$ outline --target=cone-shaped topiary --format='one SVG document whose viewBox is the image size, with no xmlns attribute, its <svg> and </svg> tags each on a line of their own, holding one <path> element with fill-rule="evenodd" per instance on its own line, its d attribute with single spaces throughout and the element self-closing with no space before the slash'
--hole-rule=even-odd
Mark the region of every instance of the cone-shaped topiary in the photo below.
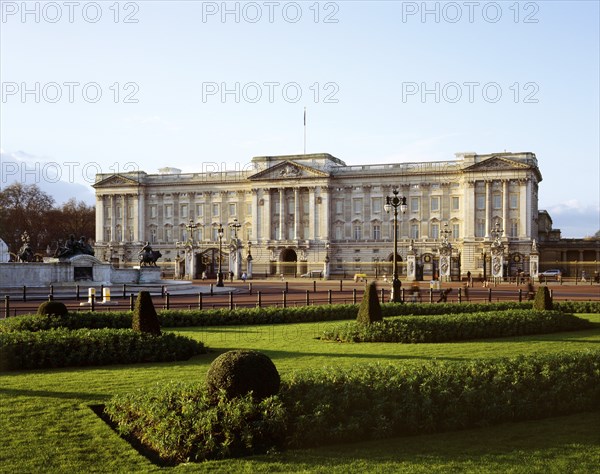
<svg viewBox="0 0 600 474">
<path fill-rule="evenodd" d="M 132 329 L 136 331 L 144 332 L 156 335 L 160 335 L 161 333 L 159 320 L 150 295 L 149 291 L 140 291 L 136 300 L 133 312 L 132 323 Z"/>
<path fill-rule="evenodd" d="M 363 298 L 359 307 L 357 319 L 357 322 L 364 325 L 369 325 L 374 322 L 383 320 L 381 308 L 379 301 L 375 282 L 371 282 L 364 293 Z"/>
<path fill-rule="evenodd" d="M 44 315 L 53 315 L 64 316 L 68 315 L 68 310 L 64 303 L 57 301 L 45 301 L 38 307 L 37 314 Z"/>
<path fill-rule="evenodd" d="M 221 389 L 225 390 L 229 399 L 245 395 L 251 391 L 254 398 L 259 400 L 277 394 L 280 386 L 280 376 L 275 366 L 269 357 L 257 351 L 245 350 L 236 350 L 226 352 L 215 359 L 210 366 L 207 373 L 206 380 L 208 391 L 213 395 Z"/>
<path fill-rule="evenodd" d="M 553 305 L 551 296 L 549 290 L 547 286 L 541 286 L 537 289 L 533 305 L 534 310 L 551 310 Z"/>
</svg>

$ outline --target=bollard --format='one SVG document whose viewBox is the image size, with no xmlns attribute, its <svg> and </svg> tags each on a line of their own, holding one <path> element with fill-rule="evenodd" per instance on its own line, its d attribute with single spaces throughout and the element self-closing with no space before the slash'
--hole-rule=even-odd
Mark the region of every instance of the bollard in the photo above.
<svg viewBox="0 0 600 474">
<path fill-rule="evenodd" d="M 229 292 L 229 309 L 232 310 L 234 309 L 234 302 L 233 291 Z"/>
<path fill-rule="evenodd" d="M 23 285 L 23 292 L 22 301 L 25 302 L 26 300 L 26 285 Z"/>
<path fill-rule="evenodd" d="M 310 304 L 310 291 L 308 290 L 306 290 L 306 306 L 309 306 Z"/>
<path fill-rule="evenodd" d="M 429 303 L 433 303 L 433 290 L 431 287 L 429 290 Z"/>
<path fill-rule="evenodd" d="M 252 291 L 253 291 L 252 287 L 252 283 L 249 283 L 248 286 L 248 290 L 250 295 L 252 295 Z"/>
<path fill-rule="evenodd" d="M 315 281 L 313 281 L 313 292 L 316 292 L 317 290 L 317 282 Z"/>
<path fill-rule="evenodd" d="M 492 290 L 490 287 L 488 290 L 488 302 L 492 303 Z"/>
<path fill-rule="evenodd" d="M 170 308 L 170 296 L 168 292 L 166 292 L 164 296 L 165 298 L 165 309 L 169 310 Z"/>
<path fill-rule="evenodd" d="M 357 304 L 357 291 L 355 287 L 352 291 L 353 295 L 353 304 Z"/>
<path fill-rule="evenodd" d="M 80 287 L 78 283 L 76 286 L 76 300 L 79 301 L 80 299 Z"/>
<path fill-rule="evenodd" d="M 213 296 L 214 292 L 213 294 L 213 283 L 211 283 L 210 286 L 210 296 Z"/>
<path fill-rule="evenodd" d="M 340 280 L 339 282 L 340 286 L 339 287 L 339 291 L 342 292 L 343 290 L 343 280 Z"/>
<path fill-rule="evenodd" d="M 50 295 L 54 296 L 54 289 L 53 285 L 50 285 Z"/>
<path fill-rule="evenodd" d="M 110 303 L 111 297 L 110 292 L 110 288 L 103 288 L 103 290 L 102 294 L 103 298 L 102 303 L 105 304 Z"/>
<path fill-rule="evenodd" d="M 123 295 L 123 299 L 126 298 L 126 285 L 124 282 L 123 286 L 122 295 Z"/>
<path fill-rule="evenodd" d="M 5 298 L 5 318 L 8 318 L 10 315 L 10 299 L 9 295 L 6 295 Z"/>
<path fill-rule="evenodd" d="M 462 301 L 462 288 L 458 288 L 458 303 L 461 303 Z"/>
<path fill-rule="evenodd" d="M 285 285 L 285 291 L 287 294 L 288 290 L 288 283 L 286 280 Z"/>
<path fill-rule="evenodd" d="M 385 289 L 383 288 L 381 288 L 381 303 L 385 303 Z"/>
<path fill-rule="evenodd" d="M 202 293 L 199 293 L 198 296 L 198 309 L 202 310 L 203 301 L 202 298 Z"/>
<path fill-rule="evenodd" d="M 95 288 L 94 290 L 94 294 L 91 300 L 90 307 L 91 311 L 93 312 L 95 309 Z"/>
<path fill-rule="evenodd" d="M 283 308 L 286 308 L 287 306 L 287 297 L 286 299 L 287 294 L 285 290 L 282 293 L 282 302 Z M 287 283 L 286 281 L 286 285 L 287 287 Z"/>
<path fill-rule="evenodd" d="M 553 290 L 551 289 L 549 289 L 549 294 L 551 300 L 553 297 Z"/>
<path fill-rule="evenodd" d="M 165 297 L 165 287 L 163 284 L 161 287 L 161 297 L 165 298 L 163 297 Z"/>
<path fill-rule="evenodd" d="M 330 288 L 328 291 L 328 304 L 332 304 L 332 294 L 333 292 Z"/>
<path fill-rule="evenodd" d="M 98 297 L 102 295 L 103 295 L 104 289 L 104 285 L 102 284 L 101 283 L 100 290 Z"/>
<path fill-rule="evenodd" d="M 133 293 L 131 293 L 130 296 L 130 310 L 132 311 L 134 310 L 135 302 L 135 298 Z"/>
<path fill-rule="evenodd" d="M 405 301 L 405 289 L 403 288 L 401 288 L 400 292 L 401 296 L 401 300 L 400 300 L 403 304 Z"/>
<path fill-rule="evenodd" d="M 261 308 L 261 292 L 260 289 L 257 293 L 257 307 Z"/>
<path fill-rule="evenodd" d="M 92 305 L 95 298 L 95 288 L 90 288 L 92 287 L 88 288 L 88 304 Z"/>
<path fill-rule="evenodd" d="M 521 302 L 522 302 L 522 289 L 519 289 L 518 292 L 518 301 Z"/>
</svg>

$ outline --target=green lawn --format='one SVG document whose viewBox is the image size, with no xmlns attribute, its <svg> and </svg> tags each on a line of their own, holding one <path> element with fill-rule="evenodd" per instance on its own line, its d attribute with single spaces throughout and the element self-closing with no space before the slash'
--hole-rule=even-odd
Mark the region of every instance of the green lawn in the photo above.
<svg viewBox="0 0 600 474">
<path fill-rule="evenodd" d="M 156 467 L 139 454 L 94 415 L 88 405 L 104 402 L 114 394 L 152 386 L 173 380 L 202 380 L 210 363 L 219 353 L 234 348 L 249 348 L 263 351 L 273 359 L 283 377 L 292 370 L 330 365 L 348 366 L 379 361 L 405 363 L 412 363 L 430 359 L 463 360 L 600 347 L 600 328 L 587 331 L 459 343 L 411 345 L 391 344 L 342 344 L 315 340 L 324 328 L 344 323 L 333 322 L 283 325 L 187 328 L 176 331 L 204 342 L 214 351 L 186 362 L 0 373 L 0 472 L 157 472 L 166 469 Z M 494 472 L 593 472 L 600 464 L 600 406 L 598 412 L 463 431 L 282 453 L 243 459 L 181 465 L 172 469 L 178 472 Z M 600 314 L 585 316 L 600 324 Z"/>
</svg>

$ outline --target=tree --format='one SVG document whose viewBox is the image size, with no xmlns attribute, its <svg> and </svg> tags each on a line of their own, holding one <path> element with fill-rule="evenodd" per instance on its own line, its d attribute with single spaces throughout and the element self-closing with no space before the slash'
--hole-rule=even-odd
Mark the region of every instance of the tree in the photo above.
<svg viewBox="0 0 600 474">
<path fill-rule="evenodd" d="M 54 249 L 54 243 L 59 240 L 66 240 L 72 233 L 78 239 L 82 236 L 93 239 L 95 235 L 95 208 L 82 201 L 77 202 L 75 198 L 71 198 L 60 207 L 55 209 L 51 212 L 53 225 L 50 237 L 50 245 Z"/>
<path fill-rule="evenodd" d="M 13 183 L 0 192 L 0 236 L 7 244 L 10 252 L 17 253 L 22 244 L 21 239 L 22 233 L 27 232 L 30 238 L 30 245 L 35 253 L 43 251 L 48 243 L 49 216 L 54 204 L 54 198 L 42 191 L 36 184 L 26 185 L 19 183 Z"/>
<path fill-rule="evenodd" d="M 377 288 L 375 282 L 371 282 L 363 294 L 363 298 L 358 310 L 357 321 L 360 324 L 365 325 L 369 325 L 375 322 L 381 321 L 383 320 L 381 307 L 379 301 L 377 293 Z"/>
</svg>

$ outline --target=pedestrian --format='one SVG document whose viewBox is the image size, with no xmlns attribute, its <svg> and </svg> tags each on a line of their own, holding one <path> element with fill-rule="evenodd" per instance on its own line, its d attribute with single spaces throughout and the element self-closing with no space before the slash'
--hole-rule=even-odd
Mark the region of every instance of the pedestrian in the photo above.
<svg viewBox="0 0 600 474">
<path fill-rule="evenodd" d="M 467 287 L 470 286 L 471 286 L 472 282 L 472 278 L 471 273 L 469 270 L 467 273 Z"/>
<path fill-rule="evenodd" d="M 245 282 L 247 278 L 247 276 L 246 272 L 243 272 L 241 276 L 242 281 Z"/>
<path fill-rule="evenodd" d="M 202 274 L 202 280 L 206 280 L 207 278 L 207 276 L 206 271 L 203 271 Z"/>
<path fill-rule="evenodd" d="M 234 275 L 233 271 L 231 271 L 229 272 L 230 282 L 233 282 Z"/>
</svg>

